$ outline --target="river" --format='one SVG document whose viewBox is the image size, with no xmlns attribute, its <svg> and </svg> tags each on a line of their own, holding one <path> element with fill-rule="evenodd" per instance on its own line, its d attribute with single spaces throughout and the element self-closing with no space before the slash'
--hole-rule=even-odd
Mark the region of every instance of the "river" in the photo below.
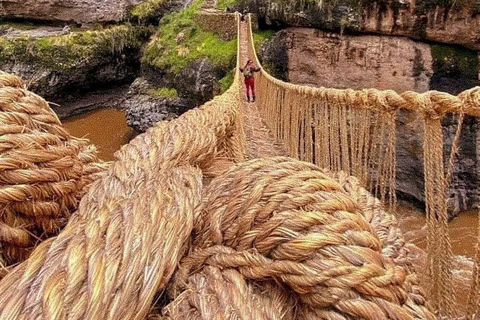
<svg viewBox="0 0 480 320">
<path fill-rule="evenodd" d="M 104 160 L 113 160 L 115 151 L 128 142 L 134 135 L 133 130 L 126 125 L 124 113 L 120 110 L 114 109 L 99 109 L 85 114 L 65 119 L 61 121 L 73 136 L 89 138 L 99 149 L 99 157 Z M 475 245 L 477 237 L 478 210 L 463 212 L 449 223 L 452 248 L 453 252 L 456 256 L 456 265 L 460 269 L 455 272 L 457 279 L 456 289 L 460 304 L 459 310 L 462 310 L 467 298 L 469 273 L 472 265 L 471 260 L 475 254 Z M 419 209 L 409 203 L 401 201 L 396 210 L 397 219 L 407 241 L 412 243 L 424 250 L 426 249 L 426 231 L 424 213 Z"/>
<path fill-rule="evenodd" d="M 99 152 L 99 158 L 103 160 L 114 160 L 114 153 L 123 145 L 129 142 L 134 134 L 133 130 L 126 124 L 124 112 L 120 110 L 111 108 L 99 109 L 80 115 L 61 120 L 64 127 L 73 135 L 77 137 L 88 138 L 97 148 Z"/>
</svg>

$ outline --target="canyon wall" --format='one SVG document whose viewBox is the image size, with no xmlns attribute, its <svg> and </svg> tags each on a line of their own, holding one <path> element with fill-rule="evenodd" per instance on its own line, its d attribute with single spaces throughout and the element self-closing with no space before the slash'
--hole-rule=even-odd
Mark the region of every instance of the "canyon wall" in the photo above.
<svg viewBox="0 0 480 320">
<path fill-rule="evenodd" d="M 430 79 L 433 74 L 432 65 L 432 57 L 429 45 L 400 37 L 370 36 L 372 35 L 356 36 L 340 35 L 307 28 L 292 28 L 284 30 L 284 40 L 287 44 L 288 64 L 288 79 L 294 83 L 328 87 L 360 89 L 365 88 L 392 89 L 400 92 L 408 90 L 423 92 L 428 90 Z"/>
<path fill-rule="evenodd" d="M 433 89 L 447 91 L 454 94 L 480 84 L 477 77 L 478 60 L 477 53 L 458 46 L 431 44 L 415 41 L 405 37 L 377 35 L 342 35 L 311 28 L 287 28 L 279 32 L 262 47 L 260 54 L 265 66 L 277 76 L 293 83 L 323 87 L 362 89 L 367 88 L 392 89 L 398 92 L 410 91 L 423 92 Z M 423 145 L 423 120 L 419 113 L 401 109 L 397 117 L 397 189 L 403 197 L 424 202 Z M 460 151 L 456 161 L 453 179 L 449 194 L 449 204 L 452 214 L 475 206 L 479 203 L 478 188 L 480 165 L 480 155 L 478 151 L 478 139 L 480 128 L 478 119 L 466 117 L 460 141 Z M 457 123 L 454 117 L 448 116 L 443 121 L 445 141 L 445 158 L 448 158 Z"/>
<path fill-rule="evenodd" d="M 0 17 L 5 18 L 12 18 L 30 20 L 67 22 L 84 23 L 121 21 L 126 16 L 128 8 L 143 1 L 141 0 L 0 0 Z"/>
<path fill-rule="evenodd" d="M 476 0 L 379 0 L 375 1 L 357 0 L 331 1 L 327 0 L 319 1 L 251 0 L 243 0 L 234 9 L 242 10 L 248 6 L 249 11 L 258 15 L 260 23 L 267 26 L 276 28 L 295 27 L 309 27 L 343 33 L 379 33 L 389 35 L 399 35 L 424 40 L 461 45 L 476 50 L 480 50 L 480 2 Z"/>
</svg>

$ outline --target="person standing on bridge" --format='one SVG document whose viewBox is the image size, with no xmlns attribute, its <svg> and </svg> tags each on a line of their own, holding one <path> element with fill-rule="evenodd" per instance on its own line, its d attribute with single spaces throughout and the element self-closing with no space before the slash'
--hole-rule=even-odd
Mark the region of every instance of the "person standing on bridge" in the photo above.
<svg viewBox="0 0 480 320">
<path fill-rule="evenodd" d="M 246 90 L 247 101 L 250 102 L 250 92 L 251 90 L 252 102 L 256 101 L 255 100 L 255 96 L 256 98 L 255 92 L 254 73 L 260 71 L 261 69 L 254 66 L 253 61 L 249 59 L 246 64 L 244 68 L 240 68 L 240 71 L 243 73 Z"/>
</svg>

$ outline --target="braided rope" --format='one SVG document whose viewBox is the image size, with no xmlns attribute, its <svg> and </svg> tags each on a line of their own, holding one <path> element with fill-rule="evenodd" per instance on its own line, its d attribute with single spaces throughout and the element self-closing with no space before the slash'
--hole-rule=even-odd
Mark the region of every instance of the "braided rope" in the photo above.
<svg viewBox="0 0 480 320">
<path fill-rule="evenodd" d="M 293 314 L 294 306 L 291 302 L 290 297 L 284 289 L 268 282 L 262 285 L 247 282 L 241 273 L 233 269 L 224 269 L 208 266 L 197 273 L 189 277 L 181 294 L 163 310 L 167 319 L 211 319 L 270 319 L 274 320 L 285 319 L 294 319 Z"/>
<path fill-rule="evenodd" d="M 174 271 L 177 263 L 185 249 L 185 244 L 193 226 L 193 209 L 199 200 L 202 183 L 202 173 L 199 168 L 213 168 L 217 159 L 243 159 L 243 132 L 235 130 L 242 127 L 239 111 L 239 79 L 237 75 L 234 84 L 226 93 L 201 107 L 188 112 L 181 117 L 168 123 L 161 123 L 133 140 L 116 154 L 117 160 L 101 178 L 93 183 L 81 201 L 77 211 L 71 217 L 67 225 L 58 237 L 46 240 L 33 251 L 29 259 L 12 270 L 0 283 L 0 314 L 7 319 L 120 319 L 143 319 L 150 309 L 155 293 L 164 286 Z M 61 133 L 61 127 L 54 127 Z M 22 118 L 26 123 L 29 118 Z"/>
<path fill-rule="evenodd" d="M 412 289 L 413 280 L 407 280 L 410 274 L 407 268 L 396 265 L 388 258 L 381 255 L 381 244 L 372 228 L 364 218 L 358 205 L 342 188 L 339 184 L 315 166 L 287 158 L 279 157 L 254 160 L 238 165 L 227 173 L 213 180 L 204 191 L 204 198 L 194 231 L 194 250 L 182 260 L 180 269 L 176 275 L 172 296 L 178 295 L 192 272 L 202 270 L 202 266 L 211 266 L 225 270 L 235 269 L 249 280 L 262 281 L 269 280 L 288 285 L 299 300 L 297 307 L 300 318 L 349 319 L 435 319 L 424 304 L 425 300 L 418 288 Z"/>
<path fill-rule="evenodd" d="M 30 259 L 13 270 L 0 283 L 0 313 L 11 319 L 22 317 L 30 318 L 63 319 L 67 316 L 73 319 L 142 319 L 149 309 L 157 289 L 165 285 L 175 268 L 193 224 L 193 209 L 200 198 L 201 172 L 191 165 L 210 166 L 216 155 L 224 153 L 218 149 L 234 128 L 236 94 L 230 91 L 222 97 L 167 124 L 163 123 L 136 138 L 116 155 L 119 161 L 115 162 L 103 178 L 94 182 L 82 200 L 78 210 L 58 237 L 44 242 L 34 250 Z M 189 143 L 179 141 L 180 136 Z"/>
<path fill-rule="evenodd" d="M 95 148 L 86 140 L 72 137 L 62 127 L 60 121 L 42 98 L 24 89 L 23 83 L 18 77 L 0 72 L 0 228 L 1 268 L 24 260 L 36 243 L 54 235 L 65 225 L 70 215 L 76 208 L 86 186 L 90 184 L 100 172 L 104 172 L 108 163 L 98 163 Z"/>
</svg>

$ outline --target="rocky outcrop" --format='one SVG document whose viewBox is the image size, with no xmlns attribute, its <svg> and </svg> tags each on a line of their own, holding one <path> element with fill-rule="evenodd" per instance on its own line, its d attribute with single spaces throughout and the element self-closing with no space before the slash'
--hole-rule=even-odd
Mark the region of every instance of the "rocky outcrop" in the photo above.
<svg viewBox="0 0 480 320">
<path fill-rule="evenodd" d="M 225 66 L 216 66 L 211 63 L 208 57 L 204 57 L 193 61 L 177 73 L 169 72 L 151 65 L 143 65 L 143 76 L 156 87 L 165 87 L 174 88 L 177 90 L 179 97 L 190 100 L 194 105 L 200 105 L 207 101 L 211 100 L 214 96 L 220 93 L 219 81 L 225 73 Z"/>
<path fill-rule="evenodd" d="M 140 20 L 151 20 L 158 21 L 163 14 L 184 5 L 187 0 L 0 0 L 0 18 L 7 19 L 15 19 L 39 21 L 46 22 L 86 24 L 95 23 L 108 23 L 124 21 L 127 18 L 137 18 Z M 139 3 L 141 5 L 131 12 L 132 8 Z"/>
<path fill-rule="evenodd" d="M 288 53 L 289 47 L 291 50 L 291 40 L 289 36 L 288 37 L 288 32 L 281 31 L 277 33 L 271 38 L 266 40 L 261 46 L 259 51 L 257 52 L 260 60 L 264 68 L 273 76 L 284 81 L 289 81 L 288 73 L 289 67 L 289 57 Z"/>
<path fill-rule="evenodd" d="M 52 101 L 61 99 L 68 95 L 73 95 L 101 87 L 105 87 L 115 84 L 129 83 L 135 79 L 140 69 L 140 48 L 149 35 L 145 28 L 126 25 L 121 25 L 98 31 L 92 31 L 76 32 L 58 37 L 33 38 L 29 37 L 0 38 L 0 69 L 16 74 L 28 80 L 30 89 Z"/>
<path fill-rule="evenodd" d="M 136 4 L 142 2 L 142 0 L 2 0 L 0 3 L 0 18 L 13 18 L 31 20 L 68 22 L 83 23 L 121 21 L 127 16 L 127 9 Z"/>
<path fill-rule="evenodd" d="M 423 39 L 445 43 L 459 44 L 475 50 L 480 50 L 480 4 L 476 0 L 466 1 L 451 1 L 405 0 L 403 1 L 391 1 L 389 5 L 383 4 L 379 1 L 363 9 L 364 16 L 363 27 L 366 32 L 378 32 L 386 34 L 399 35 L 404 35 L 419 39 Z"/>
<path fill-rule="evenodd" d="M 401 92 L 409 90 L 423 92 L 433 89 L 440 89 L 454 94 L 479 84 L 477 77 L 478 64 L 476 53 L 460 47 L 416 42 L 404 37 L 393 37 L 368 35 L 356 36 L 333 34 L 310 28 L 288 28 L 279 32 L 263 46 L 261 51 L 263 62 L 274 66 L 274 72 L 284 73 L 284 78 L 294 83 L 328 87 L 361 89 L 366 88 L 391 89 Z M 418 113 L 402 109 L 397 118 L 397 189 L 403 197 L 424 202 L 423 147 L 423 120 Z M 480 145 L 480 129 L 478 120 L 467 117 L 462 132 L 460 150 L 455 166 L 448 204 L 452 214 L 476 206 L 480 200 L 477 195 L 480 169 L 480 155 L 478 149 Z M 452 141 L 456 128 L 456 120 L 451 117 L 446 117 L 443 122 L 445 141 L 445 159 L 448 159 Z"/>
<path fill-rule="evenodd" d="M 423 128 L 423 121 L 421 115 L 416 112 L 401 110 L 397 117 L 397 191 L 408 198 L 424 202 L 423 142 L 424 137 Z M 478 186 L 480 179 L 480 154 L 478 154 L 478 146 L 480 141 L 476 141 L 480 135 L 480 124 L 478 119 L 467 116 L 464 122 L 460 140 L 459 151 L 454 166 L 451 184 L 448 193 L 448 205 L 451 215 L 456 215 L 458 212 L 476 207 L 480 204 L 480 199 L 478 195 Z M 444 159 L 449 159 L 453 138 L 457 129 L 457 119 L 452 116 L 448 116 L 443 119 L 444 149 Z M 445 173 L 447 169 L 447 163 L 445 163 Z"/>
<path fill-rule="evenodd" d="M 189 109 L 195 106 L 191 104 L 188 100 L 180 98 L 155 96 L 148 92 L 154 88 L 145 78 L 137 78 L 130 87 L 127 97 L 122 106 L 126 114 L 126 118 L 127 124 L 139 133 L 144 132 L 150 127 L 154 126 L 158 121 L 169 120 L 177 117 Z"/>
<path fill-rule="evenodd" d="M 339 32 L 353 32 L 380 33 L 390 35 L 399 35 L 439 42 L 459 44 L 475 50 L 480 50 L 480 7 L 478 1 L 474 0 L 459 1 L 447 0 L 442 1 L 430 0 L 388 0 L 366 1 L 349 0 L 343 1 L 294 1 L 272 0 L 251 0 L 243 2 L 235 8 L 242 11 L 242 7 L 248 6 L 250 11 L 258 14 L 261 23 L 275 28 L 292 27 L 310 27 Z"/>
<path fill-rule="evenodd" d="M 398 37 L 374 36 L 352 36 L 323 32 L 319 30 L 308 28 L 291 28 L 280 31 L 269 43 L 275 43 L 269 47 L 285 47 L 288 58 L 287 78 L 294 83 L 326 87 L 359 89 L 366 88 L 391 89 L 401 92 L 408 90 L 423 92 L 429 90 L 429 82 L 433 73 L 432 66 L 432 57 L 429 45 L 412 41 L 406 38 Z M 280 53 L 276 53 L 275 57 L 281 57 Z"/>
<path fill-rule="evenodd" d="M 201 104 L 212 99 L 215 95 L 219 93 L 219 87 L 218 83 L 220 70 L 210 63 L 208 58 L 205 57 L 200 60 L 193 61 L 188 67 L 184 69 L 174 78 L 175 86 L 174 86 L 179 92 L 180 97 L 191 99 L 195 100 L 198 104 Z"/>
</svg>

